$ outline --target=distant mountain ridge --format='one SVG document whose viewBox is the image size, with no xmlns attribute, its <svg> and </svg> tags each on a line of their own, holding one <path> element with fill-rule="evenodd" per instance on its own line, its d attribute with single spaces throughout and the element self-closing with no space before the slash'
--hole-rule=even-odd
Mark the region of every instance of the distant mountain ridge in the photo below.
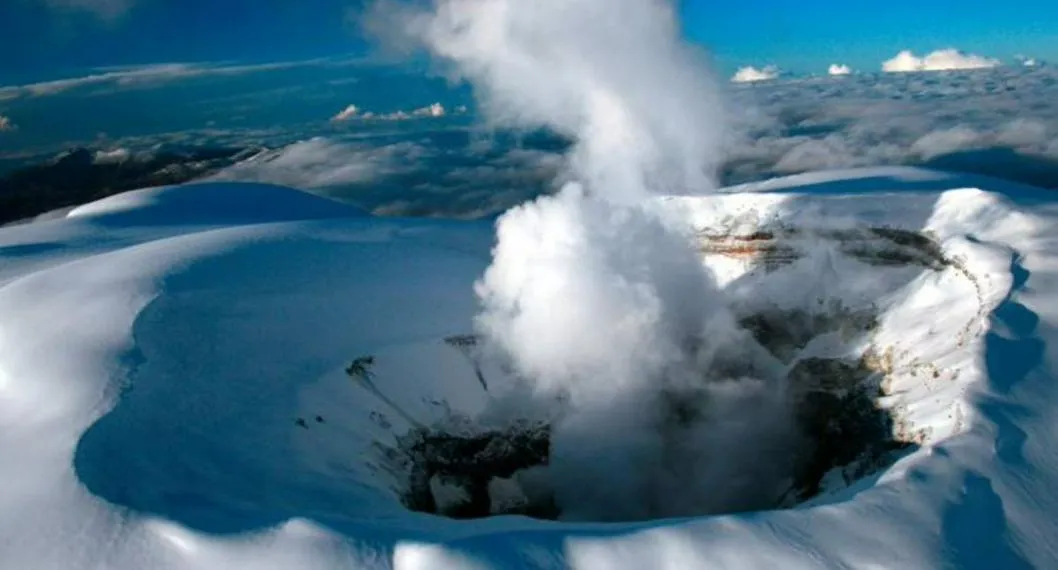
<svg viewBox="0 0 1058 570">
<path fill-rule="evenodd" d="M 23 220 L 54 210 L 82 204 L 134 189 L 184 183 L 207 175 L 259 151 L 256 147 L 244 149 L 237 148 L 209 147 L 195 148 L 163 147 L 155 150 L 132 153 L 125 151 L 102 152 L 83 147 L 76 147 L 60 154 L 48 161 L 15 170 L 0 180 L 0 224 Z"/>
</svg>

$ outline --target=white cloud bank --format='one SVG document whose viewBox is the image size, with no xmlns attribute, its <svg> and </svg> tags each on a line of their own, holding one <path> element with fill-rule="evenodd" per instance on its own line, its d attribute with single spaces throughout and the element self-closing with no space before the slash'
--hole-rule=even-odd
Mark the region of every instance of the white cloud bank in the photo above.
<svg viewBox="0 0 1058 570">
<path fill-rule="evenodd" d="M 832 76 L 836 76 L 847 75 L 851 74 L 852 70 L 849 66 L 842 64 L 831 64 L 828 69 L 828 74 Z"/>
<path fill-rule="evenodd" d="M 732 78 L 731 81 L 738 83 L 744 83 L 771 80 L 777 78 L 779 74 L 778 68 L 774 66 L 767 66 L 760 69 L 752 66 L 748 66 L 739 69 Z"/>
<path fill-rule="evenodd" d="M 353 119 L 374 120 L 390 120 L 395 121 L 422 118 L 440 118 L 448 115 L 448 110 L 438 101 L 427 106 L 409 111 L 399 110 L 391 113 L 379 114 L 372 112 L 364 112 L 353 103 L 331 118 L 332 122 L 345 122 Z M 460 113 L 466 112 L 466 108 L 461 106 L 454 111 Z"/>
<path fill-rule="evenodd" d="M 953 48 L 949 48 L 935 51 L 921 58 L 916 56 L 909 50 L 903 50 L 891 59 L 882 63 L 882 70 L 886 72 L 904 72 L 982 69 L 995 67 L 1001 64 L 999 60 L 972 54 L 967 54 Z"/>
<path fill-rule="evenodd" d="M 12 131 L 18 128 L 11 121 L 7 116 L 0 115 L 0 132 Z"/>
</svg>

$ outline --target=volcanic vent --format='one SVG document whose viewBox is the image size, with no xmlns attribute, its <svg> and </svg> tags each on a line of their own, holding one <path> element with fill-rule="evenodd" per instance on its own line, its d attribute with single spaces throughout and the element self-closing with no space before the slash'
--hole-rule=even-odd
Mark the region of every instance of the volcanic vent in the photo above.
<svg viewBox="0 0 1058 570">
<path fill-rule="evenodd" d="M 597 520 L 625 520 L 792 507 L 884 469 L 930 434 L 912 429 L 901 417 L 898 397 L 889 392 L 893 377 L 910 374 L 927 382 L 942 382 L 954 373 L 886 345 L 884 330 L 895 307 L 906 300 L 906 290 L 923 279 L 951 278 L 977 294 L 975 278 L 928 237 L 916 232 L 883 228 L 859 230 L 819 230 L 775 228 L 743 232 L 700 233 L 698 240 L 706 264 L 728 271 L 723 292 L 743 334 L 704 360 L 695 381 L 664 389 L 642 405 L 653 410 L 646 433 L 615 433 L 598 445 L 622 445 L 622 440 L 648 439 L 661 449 L 654 458 L 662 464 L 630 466 L 667 479 L 660 489 L 690 496 L 703 468 L 708 481 L 711 462 L 723 476 L 750 480 L 738 501 L 702 501 L 682 510 L 667 506 L 657 486 L 645 486 L 644 496 L 623 499 L 644 504 Z M 406 411 L 386 394 L 386 385 L 373 376 L 374 357 L 359 358 L 346 370 L 355 383 L 369 388 L 385 406 L 373 419 L 394 435 L 376 443 L 374 464 L 391 482 L 391 489 L 409 510 L 463 519 L 514 514 L 559 520 L 592 518 L 565 508 L 569 491 L 562 486 L 570 450 L 555 454 L 555 439 L 576 419 L 577 408 L 564 398 L 536 399 L 509 367 L 490 360 L 474 335 L 461 335 L 437 343 L 463 363 L 462 391 L 477 390 L 477 403 L 466 411 L 443 398 L 430 400 L 425 414 Z M 782 476 L 753 483 L 753 474 L 725 472 L 724 461 L 709 433 L 775 435 L 758 429 L 731 429 L 732 424 L 757 422 L 754 410 L 768 412 L 777 393 L 797 434 L 772 441 L 770 470 L 782 470 Z M 965 328 L 952 334 L 953 348 L 974 333 L 972 317 Z M 768 388 L 729 396 L 749 379 Z M 712 454 L 688 468 L 681 456 L 695 457 Z M 731 447 L 762 445 L 751 441 L 725 441 Z M 636 474 L 615 469 L 613 478 L 638 478 Z M 717 407 L 737 401 L 737 414 Z M 590 457 L 593 451 L 587 447 L 579 451 Z"/>
</svg>

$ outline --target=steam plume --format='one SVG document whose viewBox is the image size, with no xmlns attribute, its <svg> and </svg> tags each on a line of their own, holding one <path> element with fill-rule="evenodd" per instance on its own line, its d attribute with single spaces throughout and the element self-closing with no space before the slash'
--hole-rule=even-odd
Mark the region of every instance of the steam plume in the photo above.
<svg viewBox="0 0 1058 570">
<path fill-rule="evenodd" d="M 474 88 L 487 119 L 499 127 L 552 129 L 576 141 L 568 157 L 569 181 L 558 194 L 513 208 L 498 221 L 494 261 L 476 288 L 483 308 L 477 324 L 494 348 L 506 356 L 544 399 L 561 397 L 571 408 L 553 432 L 552 468 L 559 500 L 568 518 L 633 519 L 737 508 L 747 501 L 747 494 L 719 480 L 759 459 L 748 455 L 716 465 L 723 443 L 767 428 L 734 420 L 741 407 L 771 403 L 774 386 L 760 381 L 704 383 L 703 374 L 721 347 L 739 335 L 692 243 L 689 229 L 674 213 L 663 210 L 656 195 L 711 191 L 723 133 L 721 97 L 701 55 L 682 41 L 672 4 L 657 0 L 436 0 L 429 12 L 401 11 L 402 26 Z M 670 426 L 674 408 L 693 407 L 703 419 Z M 687 489 L 673 492 L 677 480 Z"/>
</svg>

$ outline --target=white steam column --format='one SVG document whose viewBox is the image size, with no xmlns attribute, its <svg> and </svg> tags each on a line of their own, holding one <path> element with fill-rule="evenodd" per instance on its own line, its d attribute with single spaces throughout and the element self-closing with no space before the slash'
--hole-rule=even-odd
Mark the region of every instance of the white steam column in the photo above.
<svg viewBox="0 0 1058 570">
<path fill-rule="evenodd" d="M 698 52 L 682 41 L 673 5 L 659 0 L 437 0 L 428 13 L 387 4 L 402 28 L 474 86 L 486 119 L 496 127 L 548 128 L 575 140 L 568 157 L 569 181 L 558 193 L 512 209 L 500 219 L 493 263 L 476 287 L 483 309 L 476 322 L 491 346 L 509 358 L 542 399 L 567 396 L 572 410 L 554 430 L 551 463 L 559 502 L 567 519 L 636 519 L 729 508 L 740 499 L 715 486 L 696 501 L 691 490 L 672 493 L 672 485 L 705 480 L 708 450 L 698 448 L 692 458 L 672 456 L 671 436 L 658 427 L 662 421 L 665 392 L 699 383 L 708 341 L 737 334 L 727 311 L 717 302 L 713 281 L 694 247 L 687 226 L 661 210 L 656 195 L 711 191 L 724 127 L 719 92 Z M 681 433 L 680 440 L 706 443 L 704 439 Z"/>
</svg>

